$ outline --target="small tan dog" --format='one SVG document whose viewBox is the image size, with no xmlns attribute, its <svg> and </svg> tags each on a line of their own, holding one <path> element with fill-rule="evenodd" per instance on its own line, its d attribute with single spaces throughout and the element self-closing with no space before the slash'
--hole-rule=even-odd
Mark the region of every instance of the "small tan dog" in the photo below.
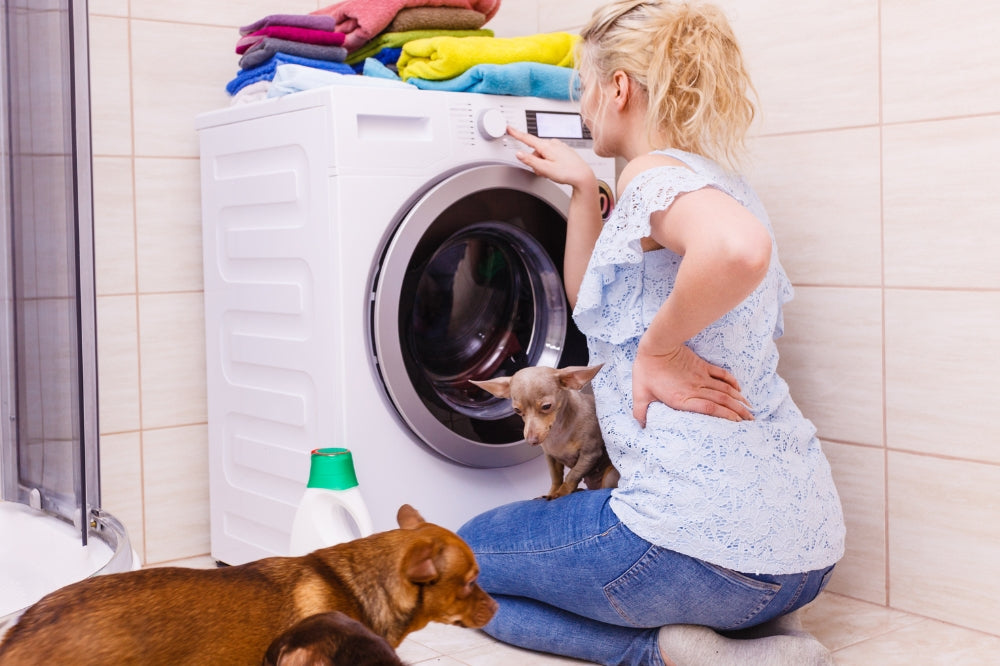
<svg viewBox="0 0 1000 666">
<path fill-rule="evenodd" d="M 399 528 L 319 550 L 301 557 L 272 557 L 237 566 L 207 570 L 175 567 L 155 568 L 89 578 L 49 594 L 27 610 L 0 645 L 0 665 L 9 666 L 48 664 L 98 665 L 113 664 L 159 665 L 214 664 L 259 666 L 273 641 L 306 618 L 337 610 L 365 625 L 395 649 L 406 635 L 433 621 L 480 628 L 492 618 L 498 606 L 477 584 L 478 568 L 469 545 L 449 530 L 426 522 L 414 508 L 404 504 L 397 514 Z"/>
<path fill-rule="evenodd" d="M 497 397 L 511 399 L 514 411 L 524 420 L 524 438 L 531 445 L 540 445 L 546 455 L 553 484 L 544 499 L 554 499 L 574 492 L 582 479 L 588 489 L 617 487 L 619 477 L 606 452 L 596 413 L 593 395 L 580 391 L 601 370 L 602 364 L 588 367 L 574 366 L 558 369 L 541 366 L 521 368 L 513 376 L 472 382 Z M 564 478 L 564 467 L 569 469 Z"/>
</svg>

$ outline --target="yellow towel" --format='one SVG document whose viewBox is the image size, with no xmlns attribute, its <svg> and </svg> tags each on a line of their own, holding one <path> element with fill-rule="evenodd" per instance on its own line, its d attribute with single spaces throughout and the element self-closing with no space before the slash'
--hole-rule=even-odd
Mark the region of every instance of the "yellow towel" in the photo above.
<svg viewBox="0 0 1000 666">
<path fill-rule="evenodd" d="M 386 32 L 381 33 L 375 38 L 359 49 L 350 53 L 346 60 L 347 64 L 354 64 L 362 61 L 369 57 L 373 57 L 384 48 L 401 48 L 406 42 L 436 37 L 448 36 L 454 38 L 477 36 L 482 37 L 493 37 L 493 32 L 487 29 L 462 31 L 438 29 L 434 30 L 420 30 L 394 33 Z"/>
<path fill-rule="evenodd" d="M 412 77 L 430 80 L 443 80 L 456 77 L 476 64 L 507 64 L 517 62 L 535 62 L 566 67 L 573 67 L 573 48 L 580 39 L 578 35 L 562 32 L 558 32 L 511 38 L 477 37 L 435 37 L 411 41 L 402 46 L 402 53 L 397 64 L 402 80 Z"/>
</svg>

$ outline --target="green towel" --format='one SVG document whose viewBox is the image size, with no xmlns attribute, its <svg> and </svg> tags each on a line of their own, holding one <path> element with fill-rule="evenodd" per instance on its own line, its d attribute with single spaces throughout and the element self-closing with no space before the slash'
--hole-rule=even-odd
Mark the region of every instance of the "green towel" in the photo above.
<svg viewBox="0 0 1000 666">
<path fill-rule="evenodd" d="M 351 53 L 346 60 L 346 64 L 354 64 L 374 55 L 384 48 L 400 47 L 411 41 L 439 37 L 460 38 L 473 37 L 492 38 L 494 33 L 488 29 L 478 30 L 420 30 L 391 33 L 382 33 L 359 49 Z"/>
</svg>

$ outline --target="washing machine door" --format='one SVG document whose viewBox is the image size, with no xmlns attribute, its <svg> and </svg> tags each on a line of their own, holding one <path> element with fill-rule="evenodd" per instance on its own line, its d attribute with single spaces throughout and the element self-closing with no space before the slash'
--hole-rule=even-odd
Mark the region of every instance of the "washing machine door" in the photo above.
<svg viewBox="0 0 1000 666">
<path fill-rule="evenodd" d="M 566 366 L 587 363 L 586 341 L 572 323 L 561 277 L 569 195 L 549 181 L 513 165 L 484 165 L 458 172 L 435 185 L 408 210 L 387 245 L 373 286 L 371 330 L 377 369 L 387 393 L 402 418 L 420 441 L 455 462 L 477 467 L 500 467 L 520 463 L 542 453 L 523 441 L 523 424 L 507 401 L 495 398 L 469 381 L 509 375 L 528 365 Z"/>
</svg>

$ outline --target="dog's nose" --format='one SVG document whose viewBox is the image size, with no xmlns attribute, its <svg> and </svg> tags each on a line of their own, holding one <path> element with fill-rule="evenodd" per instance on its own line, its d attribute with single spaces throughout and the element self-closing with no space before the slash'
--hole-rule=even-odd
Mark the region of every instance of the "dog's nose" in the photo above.
<svg viewBox="0 0 1000 666">
<path fill-rule="evenodd" d="M 474 628 L 484 627 L 492 619 L 499 607 L 496 601 L 483 592 L 483 600 L 475 607 L 470 615 L 471 625 Z"/>
</svg>

